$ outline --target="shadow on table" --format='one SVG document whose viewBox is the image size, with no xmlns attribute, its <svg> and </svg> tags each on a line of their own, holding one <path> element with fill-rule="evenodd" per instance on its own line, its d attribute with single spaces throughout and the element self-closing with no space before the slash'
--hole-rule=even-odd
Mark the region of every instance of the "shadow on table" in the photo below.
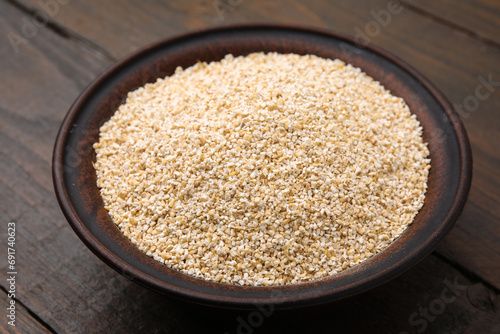
<svg viewBox="0 0 500 334">
<path fill-rule="evenodd" d="M 234 311 L 178 303 L 188 321 L 187 332 L 208 333 L 248 334 L 253 333 L 357 333 L 433 333 L 456 332 L 467 327 L 473 320 L 466 291 L 470 284 L 468 280 L 454 269 L 432 255 L 413 269 L 388 283 L 365 293 L 342 301 L 303 309 L 275 311 L 264 310 Z"/>
<path fill-rule="evenodd" d="M 432 254 L 408 272 L 393 280 L 367 292 L 340 302 L 311 307 L 305 309 L 264 311 L 258 309 L 243 311 L 220 309 L 186 303 L 171 299 L 129 282 L 121 294 L 117 294 L 108 306 L 109 310 L 122 315 L 118 321 L 122 327 L 129 329 L 128 333 L 218 333 L 222 334 L 283 333 L 392 333 L 396 334 L 419 333 L 461 333 L 476 326 L 493 329 L 497 313 L 489 311 L 479 311 L 469 302 L 470 295 L 468 290 L 473 284 L 455 269 Z M 483 330 L 470 333 L 491 333 Z"/>
</svg>

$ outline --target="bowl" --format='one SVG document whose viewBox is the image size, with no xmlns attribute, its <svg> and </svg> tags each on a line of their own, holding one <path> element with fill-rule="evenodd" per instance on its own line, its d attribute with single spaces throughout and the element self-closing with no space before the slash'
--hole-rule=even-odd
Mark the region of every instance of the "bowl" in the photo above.
<svg viewBox="0 0 500 334">
<path fill-rule="evenodd" d="M 278 309 L 301 307 L 341 300 L 375 287 L 401 274 L 429 255 L 453 226 L 463 207 L 470 187 L 472 168 L 470 147 L 465 130 L 453 108 L 438 90 L 412 68 L 397 58 L 373 46 L 359 45 L 353 39 L 334 33 L 312 28 L 276 25 L 247 25 L 223 27 L 195 32 L 168 39 L 142 49 L 113 66 L 89 85 L 73 104 L 63 121 L 55 143 L 53 159 L 53 178 L 55 190 L 61 208 L 70 225 L 86 246 L 108 265 L 133 281 L 166 295 L 195 303 L 219 307 L 244 309 L 266 304 Z M 429 174 L 428 189 L 424 205 L 406 231 L 386 249 L 356 266 L 326 278 L 298 284 L 265 287 L 233 285 L 213 282 L 185 275 L 154 260 L 141 251 L 124 236 L 113 222 L 104 207 L 96 181 L 96 173 L 92 164 L 96 157 L 92 146 L 99 139 L 99 129 L 125 101 L 128 93 L 148 83 L 172 74 L 178 66 L 186 68 L 200 61 L 210 62 L 219 60 L 229 53 L 238 56 L 260 51 L 285 53 L 312 54 L 325 58 L 338 58 L 359 68 L 378 81 L 395 95 L 403 98 L 422 125 L 424 140 L 428 142 L 432 167 Z"/>
</svg>

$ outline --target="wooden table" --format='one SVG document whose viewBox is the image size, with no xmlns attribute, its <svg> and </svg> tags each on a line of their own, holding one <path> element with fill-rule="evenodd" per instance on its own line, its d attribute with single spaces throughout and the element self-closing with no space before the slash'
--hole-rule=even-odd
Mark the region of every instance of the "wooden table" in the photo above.
<svg viewBox="0 0 500 334">
<path fill-rule="evenodd" d="M 406 0 L 401 3 L 382 0 L 332 1 L 264 1 L 236 0 L 156 1 L 0 0 L 0 97 L 0 219 L 2 223 L 1 272 L 1 332 L 21 333 L 387 333 L 500 333 L 500 2 L 495 0 Z M 63 117 L 71 104 L 88 83 L 105 69 L 127 54 L 157 40 L 195 29 L 227 24 L 249 22 L 278 22 L 318 26 L 360 38 L 383 48 L 403 59 L 429 78 L 460 111 L 471 141 L 474 161 L 474 176 L 468 202 L 456 226 L 434 253 L 407 273 L 376 289 L 337 305 L 327 305 L 308 310 L 276 312 L 260 321 L 249 312 L 214 310 L 170 300 L 135 284 L 106 266 L 86 248 L 69 227 L 57 204 L 51 181 L 51 156 L 55 136 Z M 6 318 L 8 302 L 7 223 L 16 222 L 16 327 L 9 326 Z"/>
</svg>

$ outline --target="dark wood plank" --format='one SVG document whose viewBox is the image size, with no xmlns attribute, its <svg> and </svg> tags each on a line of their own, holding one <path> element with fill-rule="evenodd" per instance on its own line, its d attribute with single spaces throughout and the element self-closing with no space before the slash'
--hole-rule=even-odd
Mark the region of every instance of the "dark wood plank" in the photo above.
<svg viewBox="0 0 500 334">
<path fill-rule="evenodd" d="M 26 308 L 18 302 L 14 303 L 15 311 L 15 320 L 11 323 L 15 325 L 13 326 L 8 323 L 13 320 L 8 319 L 4 319 L 7 314 L 2 314 L 2 321 L 0 321 L 0 332 L 5 333 L 18 334 L 37 333 L 42 334 L 53 333 L 48 329 L 30 314 Z M 2 305 L 2 309 L 5 310 L 3 306 L 10 307 L 10 302 L 11 300 L 4 291 L 0 291 L 0 304 Z"/>
<path fill-rule="evenodd" d="M 413 7 L 421 11 L 422 15 L 428 15 L 433 17 L 437 20 L 442 21 L 454 27 L 463 29 L 477 36 L 478 38 L 500 44 L 500 2 L 493 0 L 464 0 L 460 1 L 446 0 L 421 0 L 417 1 L 411 0 L 403 0 L 405 5 Z"/>
<path fill-rule="evenodd" d="M 187 3 L 138 4 L 133 1 L 125 1 L 119 4 L 93 0 L 85 2 L 72 2 L 61 6 L 53 19 L 59 24 L 107 49 L 114 57 L 120 57 L 132 50 L 159 39 L 192 29 L 220 24 L 265 21 L 314 25 L 353 35 L 365 34 L 360 39 L 385 48 L 409 63 L 426 76 L 456 105 L 474 102 L 474 95 L 482 79 L 500 82 L 500 49 L 444 24 L 409 7 L 395 7 L 391 16 L 383 18 L 389 7 L 389 1 L 330 2 L 318 0 L 306 5 L 299 1 L 234 1 L 195 1 Z M 491 172 L 500 168 L 500 117 L 497 111 L 500 106 L 500 89 L 496 85 L 487 99 L 481 101 L 471 112 L 465 110 L 461 113 L 470 137 L 475 161 L 475 169 L 471 194 L 465 211 L 454 230 L 439 249 L 441 253 L 500 288 L 500 271 L 498 265 L 500 257 L 500 212 L 497 204 L 500 199 L 499 189 L 500 181 L 498 174 Z M 27 7 L 43 9 L 36 0 L 22 0 Z"/>
<path fill-rule="evenodd" d="M 145 45 L 155 42 L 160 38 L 183 32 L 189 29 L 196 29 L 219 23 L 219 19 L 211 1 L 196 0 L 188 2 L 150 2 L 124 1 L 117 2 L 81 1 L 72 1 L 65 4 L 58 4 L 49 9 L 43 5 L 43 1 L 15 1 L 30 10 L 34 9 L 44 13 L 52 21 L 65 28 L 69 28 L 77 34 L 93 42 L 101 48 L 105 49 L 116 57 L 121 57 Z"/>
</svg>

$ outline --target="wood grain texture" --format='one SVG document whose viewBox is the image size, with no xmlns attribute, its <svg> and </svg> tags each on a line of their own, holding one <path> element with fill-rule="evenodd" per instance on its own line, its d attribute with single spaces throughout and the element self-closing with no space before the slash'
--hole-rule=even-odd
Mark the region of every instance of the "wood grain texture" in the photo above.
<svg viewBox="0 0 500 334">
<path fill-rule="evenodd" d="M 299 1 L 236 1 L 232 2 L 199 0 L 181 4 L 138 4 L 132 1 L 102 3 L 96 0 L 83 2 L 73 1 L 60 7 L 53 19 L 62 26 L 94 42 L 107 50 L 115 57 L 121 57 L 139 47 L 176 33 L 219 24 L 258 22 L 275 22 L 314 25 L 350 35 L 357 35 L 364 42 L 370 42 L 391 52 L 406 61 L 422 73 L 442 91 L 454 105 L 458 105 L 463 111 L 461 116 L 470 137 L 474 159 L 474 177 L 469 201 L 458 224 L 439 249 L 440 253 L 500 288 L 500 270 L 499 266 L 500 250 L 500 207 L 494 204 L 500 201 L 500 177 L 494 172 L 500 165 L 500 121 L 498 111 L 500 107 L 500 49 L 465 33 L 454 29 L 416 11 L 410 6 L 394 7 L 393 14 L 387 15 L 390 1 L 341 1 L 333 3 L 319 0 L 307 5 Z M 471 104 L 482 79 L 494 81 L 496 85 L 485 100 L 477 100 L 478 105 Z M 22 0 L 25 7 L 42 9 L 36 0 Z M 489 1 L 490 6 L 495 6 L 493 12 L 500 7 L 500 3 Z"/>
<path fill-rule="evenodd" d="M 15 306 L 16 310 L 14 326 L 8 324 L 8 320 L 3 319 L 0 322 L 0 332 L 5 333 L 18 334 L 35 333 L 46 334 L 52 332 L 29 313 L 27 309 L 18 302 L 16 302 Z M 11 298 L 9 299 L 4 291 L 0 291 L 0 305 L 5 306 L 10 305 Z M 3 318 L 6 316 L 2 314 Z"/>
<path fill-rule="evenodd" d="M 499 21 L 500 11 L 498 1 L 494 0 L 464 0 L 460 1 L 446 0 L 421 0 L 417 1 L 411 0 L 404 0 L 405 5 L 412 6 L 416 9 L 423 15 L 429 16 L 445 24 L 449 25 L 454 29 L 458 29 L 475 36 L 480 39 L 489 44 L 493 44 L 500 45 L 500 19 Z"/>
<path fill-rule="evenodd" d="M 32 10 L 42 2 L 24 0 L 20 3 L 2 0 L 0 6 L 0 72 L 0 222 L 16 220 L 18 225 L 19 300 L 57 333 L 237 333 L 240 317 L 247 320 L 249 314 L 206 309 L 172 301 L 139 286 L 116 273 L 91 254 L 70 229 L 59 209 L 52 190 L 50 164 L 53 142 L 60 123 L 70 105 L 88 83 L 115 60 L 142 46 L 180 32 L 222 24 L 263 21 L 313 25 L 352 35 L 375 20 L 371 11 L 379 12 L 387 8 L 386 1 L 311 1 L 306 4 L 299 1 L 234 1 L 220 14 L 212 1 L 170 2 L 145 2 L 127 1 L 107 2 L 74 0 L 60 6 L 48 25 L 39 27 L 34 35 L 20 45 L 17 54 L 6 37 L 11 31 L 23 37 L 23 25 L 34 18 Z M 439 256 L 431 256 L 409 272 L 389 283 L 340 306 L 327 306 L 306 312 L 302 311 L 290 314 L 274 314 L 255 329 L 256 333 L 284 332 L 415 333 L 422 327 L 409 323 L 409 317 L 441 296 L 445 279 L 452 281 L 456 278 L 467 288 L 434 319 L 427 322 L 426 333 L 499 333 L 500 241 L 500 177 L 497 171 L 500 166 L 500 89 L 495 86 L 493 92 L 463 119 L 471 140 L 475 170 L 469 201 L 456 227 L 439 248 Z M 500 49 L 406 7 L 402 12 L 391 17 L 391 22 L 370 37 L 370 41 L 399 56 L 424 74 L 455 104 L 463 104 L 481 82 L 478 78 L 491 76 L 495 82 L 500 80 Z M 43 333 L 45 329 L 35 325 L 26 315 L 26 332 Z M 0 268 L 4 278 L 6 250 L 2 246 Z M 5 319 L 2 313 L 0 330 L 5 329 Z M 18 319 L 23 319 L 27 312 L 20 311 Z"/>
</svg>

